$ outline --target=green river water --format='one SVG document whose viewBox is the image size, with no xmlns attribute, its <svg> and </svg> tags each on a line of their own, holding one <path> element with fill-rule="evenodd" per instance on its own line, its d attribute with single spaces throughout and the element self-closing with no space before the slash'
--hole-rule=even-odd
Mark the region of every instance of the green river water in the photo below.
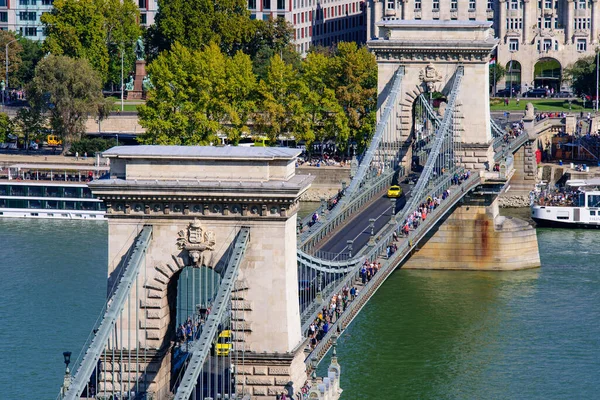
<svg viewBox="0 0 600 400">
<path fill-rule="evenodd" d="M 538 229 L 542 269 L 501 273 L 420 271 L 397 270 L 366 306 L 339 341 L 338 355 L 342 370 L 343 400 L 386 399 L 592 399 L 600 397 L 600 265 L 599 231 Z M 62 351 L 71 350 L 76 357 L 106 297 L 107 224 L 87 221 L 59 221 L 0 219 L 0 242 L 2 246 L 0 293 L 0 399 L 55 399 L 63 379 Z"/>
</svg>

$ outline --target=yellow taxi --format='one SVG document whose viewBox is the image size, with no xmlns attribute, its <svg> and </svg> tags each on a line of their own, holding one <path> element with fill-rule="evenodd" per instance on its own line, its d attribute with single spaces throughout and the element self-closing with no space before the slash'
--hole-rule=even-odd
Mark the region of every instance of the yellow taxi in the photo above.
<svg viewBox="0 0 600 400">
<path fill-rule="evenodd" d="M 216 356 L 228 356 L 232 349 L 232 332 L 229 330 L 223 330 L 219 335 L 217 339 L 216 348 Z"/>
<path fill-rule="evenodd" d="M 403 193 L 402 188 L 397 185 L 391 185 L 387 192 L 387 196 L 391 198 L 393 198 L 400 197 L 402 194 Z"/>
</svg>

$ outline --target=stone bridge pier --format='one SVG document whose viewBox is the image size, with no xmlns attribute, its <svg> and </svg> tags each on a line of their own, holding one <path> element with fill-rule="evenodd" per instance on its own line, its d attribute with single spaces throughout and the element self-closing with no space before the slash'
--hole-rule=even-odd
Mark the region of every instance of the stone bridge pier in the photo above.
<svg viewBox="0 0 600 400">
<path fill-rule="evenodd" d="M 137 387 L 125 389 L 149 393 L 149 398 L 169 399 L 172 384 L 171 369 L 172 342 L 175 336 L 175 314 L 178 276 L 184 267 L 202 263 L 219 271 L 220 262 L 241 226 L 250 227 L 250 238 L 232 296 L 232 307 L 240 317 L 232 322 L 232 329 L 237 333 L 235 349 L 244 349 L 243 364 L 237 365 L 239 395 L 244 392 L 255 398 L 273 399 L 290 380 L 298 390 L 306 380 L 299 308 L 296 251 L 296 215 L 300 196 L 308 189 L 313 177 L 295 174 L 296 149 L 273 148 L 148 146 L 124 146 L 112 148 L 103 154 L 110 159 L 110 178 L 94 181 L 90 185 L 94 195 L 103 200 L 107 208 L 109 243 L 109 287 L 115 272 L 122 268 L 126 252 L 144 223 L 153 225 L 153 237 L 146 256 L 146 265 L 140 273 L 143 278 L 138 288 L 132 288 L 130 298 L 114 331 L 123 332 L 118 344 L 109 343 L 109 353 L 115 356 L 101 358 L 103 374 L 115 373 L 130 374 Z M 136 367 L 127 363 L 128 352 L 138 347 L 143 347 L 144 359 L 135 361 L 143 364 L 144 376 L 135 376 Z M 192 235 L 206 247 L 199 258 L 178 244 Z"/>
</svg>

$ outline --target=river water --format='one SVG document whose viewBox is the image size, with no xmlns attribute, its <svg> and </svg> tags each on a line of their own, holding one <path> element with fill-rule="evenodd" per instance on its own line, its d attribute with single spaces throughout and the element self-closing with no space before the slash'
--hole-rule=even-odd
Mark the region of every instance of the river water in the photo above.
<svg viewBox="0 0 600 400">
<path fill-rule="evenodd" d="M 517 272 L 494 272 L 396 271 L 366 306 L 339 341 L 338 354 L 342 370 L 343 400 L 386 399 L 498 399 L 509 398 L 534 399 L 597 398 L 600 388 L 600 298 L 599 231 L 538 229 L 542 269 Z M 2 248 L 0 291 L 0 399 L 52 399 L 56 397 L 63 376 L 62 351 L 69 350 L 77 355 L 105 300 L 107 231 L 105 223 L 86 221 L 0 220 L 0 241 Z"/>
</svg>

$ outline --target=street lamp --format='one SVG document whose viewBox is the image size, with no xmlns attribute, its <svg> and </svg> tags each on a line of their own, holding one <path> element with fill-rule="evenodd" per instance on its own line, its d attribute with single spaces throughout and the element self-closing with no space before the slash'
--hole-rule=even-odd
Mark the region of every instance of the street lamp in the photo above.
<svg viewBox="0 0 600 400">
<path fill-rule="evenodd" d="M 9 86 L 9 74 L 8 67 L 9 65 L 8 48 L 10 44 L 17 41 L 19 39 L 14 39 L 10 41 L 5 45 L 5 90 L 8 90 Z"/>
<path fill-rule="evenodd" d="M 121 49 L 121 112 L 125 111 L 124 110 L 124 80 L 123 76 L 124 64 L 124 51 L 125 50 Z"/>
<path fill-rule="evenodd" d="M 64 352 L 63 351 L 64 362 L 66 366 L 64 380 L 62 388 L 62 395 L 64 396 L 67 392 L 71 384 L 71 376 L 70 371 L 68 367 L 70 363 L 70 358 L 72 353 L 68 351 Z"/>
</svg>

